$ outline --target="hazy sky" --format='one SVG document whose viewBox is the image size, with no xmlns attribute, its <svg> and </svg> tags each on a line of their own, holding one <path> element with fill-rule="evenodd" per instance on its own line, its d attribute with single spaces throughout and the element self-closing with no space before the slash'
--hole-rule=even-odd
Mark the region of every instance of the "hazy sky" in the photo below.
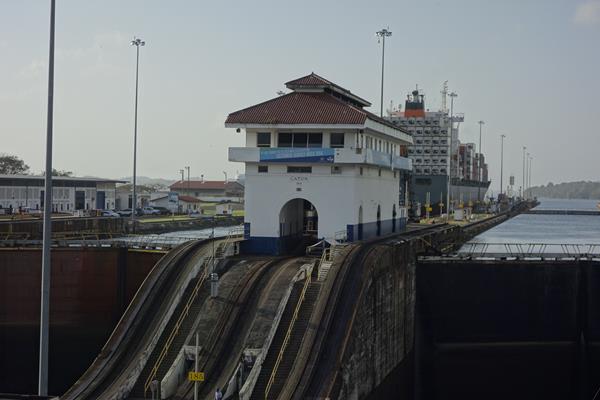
<svg viewBox="0 0 600 400">
<path fill-rule="evenodd" d="M 135 49 L 128 44 L 135 34 L 148 42 L 141 51 L 140 74 L 138 175 L 178 179 L 178 170 L 190 164 L 192 175 L 217 179 L 243 171 L 243 164 L 227 162 L 227 147 L 243 145 L 243 136 L 223 127 L 227 113 L 274 97 L 287 81 L 313 71 L 372 101 L 372 110 L 378 113 L 381 49 L 374 32 L 388 25 L 393 34 L 386 43 L 385 104 L 402 101 L 416 83 L 425 91 L 428 108 L 437 109 L 440 104 L 440 89 L 444 79 L 458 95 L 454 111 L 466 113 L 460 136 L 463 141 L 477 141 L 479 119 L 485 120 L 483 147 L 490 165 L 493 191 L 498 191 L 501 133 L 505 133 L 505 175 L 521 176 L 521 146 L 528 146 L 533 156 L 533 181 L 600 180 L 600 78 L 600 0 L 428 1 L 195 1 L 105 0 L 99 1 L 57 0 L 54 167 L 71 170 L 80 175 L 119 177 L 131 175 L 132 161 Z M 0 152 L 15 154 L 24 159 L 34 171 L 42 171 L 44 163 L 49 15 L 49 0 L 0 0 Z"/>
</svg>

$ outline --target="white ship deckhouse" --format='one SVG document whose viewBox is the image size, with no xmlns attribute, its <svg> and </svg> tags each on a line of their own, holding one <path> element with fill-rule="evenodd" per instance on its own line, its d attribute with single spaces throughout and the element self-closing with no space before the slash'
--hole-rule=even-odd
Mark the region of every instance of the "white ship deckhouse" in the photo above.
<svg viewBox="0 0 600 400">
<path fill-rule="evenodd" d="M 364 109 L 371 104 L 347 90 L 313 73 L 285 84 L 291 92 L 242 110 L 230 113 L 224 126 L 246 131 L 246 148 L 229 148 L 229 160 L 246 163 L 245 200 L 245 251 L 254 253 L 277 254 L 287 252 L 316 240 L 359 240 L 400 231 L 406 227 L 405 189 L 412 161 L 404 155 L 413 138 L 403 130 Z"/>
</svg>

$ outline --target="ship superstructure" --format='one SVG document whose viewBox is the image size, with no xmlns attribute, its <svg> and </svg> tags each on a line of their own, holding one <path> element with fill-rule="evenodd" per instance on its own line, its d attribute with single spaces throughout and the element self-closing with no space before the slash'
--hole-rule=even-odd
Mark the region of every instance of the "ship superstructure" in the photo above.
<svg viewBox="0 0 600 400">
<path fill-rule="evenodd" d="M 400 109 L 390 111 L 387 118 L 394 124 L 410 133 L 413 137 L 413 144 L 408 147 L 408 156 L 413 160 L 413 170 L 411 185 L 413 205 L 418 204 L 422 207 L 431 209 L 434 214 L 445 212 L 448 182 L 450 179 L 450 200 L 451 208 L 476 202 L 484 197 L 489 185 L 487 167 L 483 154 L 477 152 L 474 143 L 461 143 L 459 137 L 459 126 L 464 120 L 464 114 L 459 113 L 450 115 L 444 103 L 440 111 L 430 111 L 425 108 L 424 96 L 416 88 L 406 99 L 404 112 Z"/>
</svg>

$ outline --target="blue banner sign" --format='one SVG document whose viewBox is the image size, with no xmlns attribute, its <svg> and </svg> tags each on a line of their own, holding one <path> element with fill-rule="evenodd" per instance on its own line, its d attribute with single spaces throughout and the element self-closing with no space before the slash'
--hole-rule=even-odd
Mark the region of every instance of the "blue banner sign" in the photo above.
<svg viewBox="0 0 600 400">
<path fill-rule="evenodd" d="M 260 148 L 260 161 L 269 162 L 298 162 L 321 163 L 333 163 L 334 161 L 335 150 L 330 148 Z"/>
</svg>

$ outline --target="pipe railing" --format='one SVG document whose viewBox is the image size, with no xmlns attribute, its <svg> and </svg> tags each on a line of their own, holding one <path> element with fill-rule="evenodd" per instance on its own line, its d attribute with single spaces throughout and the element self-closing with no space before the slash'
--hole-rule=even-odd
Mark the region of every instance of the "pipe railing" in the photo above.
<svg viewBox="0 0 600 400">
<path fill-rule="evenodd" d="M 311 282 L 311 278 L 312 272 L 307 271 L 307 276 L 300 295 L 299 299 L 297 303 L 291 320 L 287 330 L 286 335 L 283 342 L 268 382 L 265 391 L 264 395 L 265 400 L 268 399 L 268 395 L 275 380 L 276 375 L 280 364 L 282 360 L 286 350 L 289 341 L 302 304 L 304 300 L 306 293 L 308 287 Z"/>
<path fill-rule="evenodd" d="M 228 235 L 225 239 L 224 243 L 219 244 L 216 248 L 203 263 L 203 271 L 201 276 L 198 280 L 176 322 L 160 352 L 159 356 L 144 384 L 144 396 L 145 396 L 157 374 L 160 367 L 167 355 L 173 342 L 199 293 L 202 286 L 206 281 L 209 275 L 209 267 L 212 263 L 216 253 L 220 250 L 225 254 L 229 245 L 233 242 L 233 238 L 238 235 Z"/>
</svg>

